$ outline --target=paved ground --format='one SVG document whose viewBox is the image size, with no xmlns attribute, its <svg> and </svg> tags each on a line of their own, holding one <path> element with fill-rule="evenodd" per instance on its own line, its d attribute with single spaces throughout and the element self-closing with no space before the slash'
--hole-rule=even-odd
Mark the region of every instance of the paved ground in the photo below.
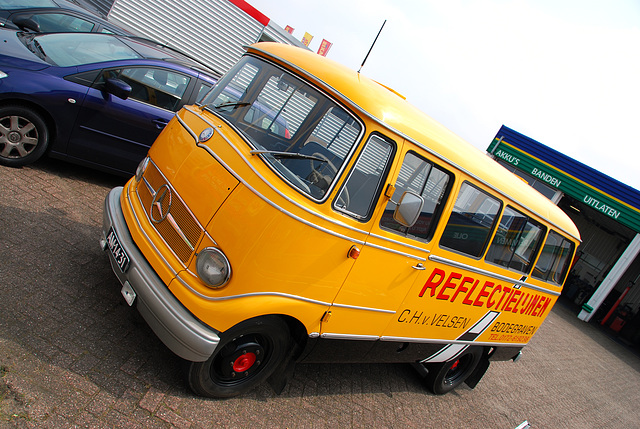
<svg viewBox="0 0 640 429">
<path fill-rule="evenodd" d="M 527 419 L 534 428 L 631 428 L 640 426 L 640 358 L 592 326 L 579 321 L 572 312 L 558 305 L 526 349 L 519 363 L 495 362 L 475 391 L 464 386 L 448 396 L 431 396 L 422 387 L 412 369 L 403 365 L 298 365 L 294 379 L 279 397 L 266 385 L 241 398 L 221 401 L 196 398 L 185 386 L 182 376 L 182 362 L 164 347 L 135 312 L 125 304 L 106 258 L 98 246 L 103 198 L 111 187 L 124 183 L 122 179 L 56 161 L 45 160 L 32 167 L 17 169 L 0 167 L 0 381 L 0 427 L 200 428 L 217 427 L 275 427 L 279 428 L 344 427 L 514 428 Z"/>
</svg>

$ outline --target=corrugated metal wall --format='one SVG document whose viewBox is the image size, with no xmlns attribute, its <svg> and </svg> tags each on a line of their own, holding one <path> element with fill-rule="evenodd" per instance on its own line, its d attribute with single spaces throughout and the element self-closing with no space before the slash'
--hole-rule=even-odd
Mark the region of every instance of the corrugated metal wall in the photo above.
<svg viewBox="0 0 640 429">
<path fill-rule="evenodd" d="M 244 52 L 243 46 L 257 41 L 265 27 L 227 0 L 209 0 L 205 1 L 185 0 L 115 0 L 109 14 L 109 19 L 146 37 L 176 48 L 196 58 L 222 74 L 234 65 Z"/>
<path fill-rule="evenodd" d="M 88 3 L 95 7 L 103 16 L 107 16 L 115 0 L 88 0 L 87 3 Z"/>
</svg>

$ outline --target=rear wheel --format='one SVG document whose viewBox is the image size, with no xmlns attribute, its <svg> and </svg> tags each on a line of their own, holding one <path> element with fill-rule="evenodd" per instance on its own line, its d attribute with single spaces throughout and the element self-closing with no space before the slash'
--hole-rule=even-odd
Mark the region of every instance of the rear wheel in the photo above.
<svg viewBox="0 0 640 429">
<path fill-rule="evenodd" d="M 482 349 L 478 348 L 468 348 L 459 356 L 454 360 L 442 363 L 430 365 L 428 368 L 429 372 L 425 379 L 426 386 L 433 394 L 441 395 L 449 392 L 453 390 L 465 381 L 473 372 L 482 356 Z"/>
<path fill-rule="evenodd" d="M 221 340 L 213 355 L 206 362 L 191 362 L 188 371 L 188 382 L 192 390 L 199 395 L 217 398 L 228 398 L 242 394 L 252 389 L 266 380 L 283 361 L 290 346 L 290 336 L 288 326 L 279 318 L 275 316 L 269 316 L 248 320 L 233 327 L 221 335 Z"/>
<path fill-rule="evenodd" d="M 0 164 L 15 167 L 23 166 L 34 162 L 40 158 L 46 151 L 49 141 L 49 133 L 45 122 L 39 114 L 28 108 L 20 106 L 5 106 L 0 109 Z"/>
</svg>

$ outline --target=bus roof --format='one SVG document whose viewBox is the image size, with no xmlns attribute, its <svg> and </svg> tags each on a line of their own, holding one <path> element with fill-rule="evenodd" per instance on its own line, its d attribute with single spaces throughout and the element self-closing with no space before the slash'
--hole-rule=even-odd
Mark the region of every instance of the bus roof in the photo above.
<svg viewBox="0 0 640 429">
<path fill-rule="evenodd" d="M 284 44 L 267 42 L 253 45 L 247 48 L 248 52 L 268 57 L 295 70 L 310 80 L 333 93 L 338 98 L 349 104 L 351 108 L 362 113 L 410 141 L 418 145 L 447 163 L 465 172 L 504 196 L 578 240 L 580 236 L 578 229 L 565 213 L 541 194 L 479 150 L 406 101 L 406 99 L 387 87 L 341 64 L 306 50 Z"/>
</svg>

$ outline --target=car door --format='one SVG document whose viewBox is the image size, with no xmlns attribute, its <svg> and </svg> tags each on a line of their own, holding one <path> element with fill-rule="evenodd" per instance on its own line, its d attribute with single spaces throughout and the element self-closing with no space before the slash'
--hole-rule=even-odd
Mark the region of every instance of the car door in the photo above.
<svg viewBox="0 0 640 429">
<path fill-rule="evenodd" d="M 139 66 L 105 69 L 89 90 L 83 102 L 74 127 L 66 155 L 127 174 L 134 174 L 137 165 L 144 157 L 150 147 L 164 127 L 182 105 L 184 96 L 192 91 L 190 84 L 193 80 L 191 76 L 171 69 L 154 66 Z M 124 100 L 103 91 L 105 79 L 118 79 L 128 84 L 132 89 L 128 98 Z"/>
<path fill-rule="evenodd" d="M 324 318 L 320 333 L 327 338 L 346 338 L 375 339 L 381 336 L 389 324 L 398 317 L 398 312 L 411 286 L 424 279 L 429 252 L 434 244 L 431 239 L 446 201 L 447 192 L 454 177 L 441 167 L 409 149 L 400 155 L 402 162 L 399 171 L 385 192 L 391 196 L 391 201 L 376 211 L 372 230 L 353 267 L 330 308 L 331 316 Z M 421 196 L 424 201 L 419 217 L 411 227 L 404 226 L 394 219 L 394 209 L 406 190 Z M 361 197 L 359 190 L 365 188 L 366 184 L 351 189 L 348 206 L 361 205 L 356 201 Z"/>
</svg>

